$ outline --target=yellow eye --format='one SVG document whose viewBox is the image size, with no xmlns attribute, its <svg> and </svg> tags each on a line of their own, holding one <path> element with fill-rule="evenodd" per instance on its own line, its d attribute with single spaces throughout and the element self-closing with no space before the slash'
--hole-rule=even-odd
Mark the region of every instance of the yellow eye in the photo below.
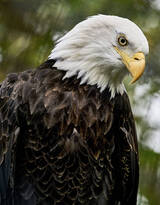
<svg viewBox="0 0 160 205">
<path fill-rule="evenodd" d="M 126 40 L 125 36 L 119 36 L 118 39 L 118 43 L 122 46 L 126 46 L 128 43 L 127 38 Z"/>
</svg>

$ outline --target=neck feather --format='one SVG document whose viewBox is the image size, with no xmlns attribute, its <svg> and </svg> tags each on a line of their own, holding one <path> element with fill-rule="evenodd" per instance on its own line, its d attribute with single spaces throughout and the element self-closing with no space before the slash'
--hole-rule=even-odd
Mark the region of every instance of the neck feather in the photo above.
<svg viewBox="0 0 160 205">
<path fill-rule="evenodd" d="M 111 98 L 114 98 L 115 94 L 118 93 L 122 95 L 125 91 L 125 88 L 123 83 L 122 82 L 123 79 L 126 74 L 126 69 L 121 69 L 107 68 L 103 66 L 98 66 L 100 67 L 94 66 L 92 67 L 86 64 L 86 66 L 82 67 L 81 63 L 77 62 L 73 62 L 74 66 L 71 66 L 67 60 L 60 58 L 59 60 L 58 58 L 53 66 L 60 70 L 66 71 L 66 73 L 63 78 L 63 80 L 67 78 L 69 78 L 75 76 L 78 78 L 76 79 L 80 79 L 80 84 L 97 85 L 97 86 L 100 90 L 100 92 L 102 92 L 108 87 L 111 93 Z M 125 70 L 124 71 L 124 72 L 121 71 Z"/>
</svg>

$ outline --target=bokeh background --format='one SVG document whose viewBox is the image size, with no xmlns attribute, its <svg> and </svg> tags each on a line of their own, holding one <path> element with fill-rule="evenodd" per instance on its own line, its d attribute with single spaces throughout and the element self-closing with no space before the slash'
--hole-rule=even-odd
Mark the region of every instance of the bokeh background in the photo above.
<svg viewBox="0 0 160 205">
<path fill-rule="evenodd" d="M 160 205 L 160 93 L 159 89 L 160 85 L 160 0 L 75 0 L 0 0 L 0 82 L 4 79 L 9 72 L 18 72 L 30 68 L 34 68 L 47 59 L 55 43 L 55 40 L 72 28 L 76 24 L 89 16 L 101 13 L 126 17 L 138 24 L 142 29 L 147 37 L 150 45 L 150 54 L 147 60 L 147 66 L 144 76 L 134 85 L 128 85 L 129 79 L 128 77 L 125 82 L 130 98 L 136 121 L 139 139 L 140 161 L 140 183 L 138 201 L 139 205 Z"/>
</svg>

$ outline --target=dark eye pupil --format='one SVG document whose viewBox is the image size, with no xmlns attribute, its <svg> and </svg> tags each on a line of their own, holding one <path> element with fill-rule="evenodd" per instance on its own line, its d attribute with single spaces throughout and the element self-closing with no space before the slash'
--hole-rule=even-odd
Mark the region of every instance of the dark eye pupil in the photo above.
<svg viewBox="0 0 160 205">
<path fill-rule="evenodd" d="M 121 43 L 124 44 L 126 43 L 126 40 L 125 39 L 121 39 Z"/>
</svg>

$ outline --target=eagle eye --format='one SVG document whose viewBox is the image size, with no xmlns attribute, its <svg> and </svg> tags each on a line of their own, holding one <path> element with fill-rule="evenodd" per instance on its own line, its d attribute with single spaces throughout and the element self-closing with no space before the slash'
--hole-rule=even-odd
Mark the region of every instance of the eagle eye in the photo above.
<svg viewBox="0 0 160 205">
<path fill-rule="evenodd" d="M 128 45 L 128 42 L 126 38 L 124 37 L 126 36 L 119 36 L 118 38 L 118 42 L 121 46 L 125 46 Z"/>
</svg>

